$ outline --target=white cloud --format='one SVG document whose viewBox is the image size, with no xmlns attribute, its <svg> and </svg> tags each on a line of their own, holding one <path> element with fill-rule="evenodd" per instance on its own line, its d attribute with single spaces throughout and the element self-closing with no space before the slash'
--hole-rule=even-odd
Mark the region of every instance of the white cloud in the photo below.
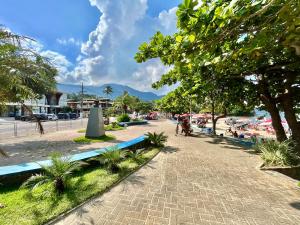
<svg viewBox="0 0 300 225">
<path fill-rule="evenodd" d="M 138 70 L 133 73 L 132 77 L 134 82 L 138 84 L 139 85 L 135 87 L 149 90 L 149 84 L 151 84 L 159 80 L 162 74 L 163 74 L 167 73 L 170 69 L 162 64 L 159 60 L 155 59 L 156 60 L 152 60 L 145 63 L 144 64 L 142 67 L 138 68 Z M 142 82 L 142 87 L 141 85 Z"/>
<path fill-rule="evenodd" d="M 40 42 L 33 40 L 29 39 L 25 39 L 24 41 L 23 39 L 21 45 L 25 48 L 31 49 L 32 50 L 36 52 L 38 52 L 42 51 L 43 47 L 44 47 Z"/>
<path fill-rule="evenodd" d="M 177 21 L 176 12 L 178 8 L 179 7 L 174 7 L 167 11 L 165 10 L 160 13 L 158 17 L 159 20 L 161 25 L 168 31 L 171 31 L 173 34 L 176 30 L 176 25 Z"/>
<path fill-rule="evenodd" d="M 176 13 L 177 7 L 163 11 L 156 17 L 152 17 L 147 14 L 148 5 L 146 0 L 90 0 L 91 5 L 97 7 L 101 14 L 97 27 L 90 33 L 87 42 L 81 43 L 81 52 L 76 59 L 76 64 L 74 68 L 70 70 L 71 65 L 58 55 L 47 53 L 52 56 L 59 65 L 60 75 L 58 81 L 68 83 L 79 83 L 83 81 L 87 84 L 95 84 L 115 83 L 126 84 L 143 91 L 153 91 L 151 84 L 160 79 L 161 75 L 167 72 L 169 69 L 161 64 L 158 60 L 152 60 L 146 63 L 138 64 L 134 61 L 134 56 L 137 51 L 139 45 L 143 42 L 148 41 L 151 36 L 158 30 L 165 34 L 171 34 L 176 32 Z M 70 38 L 68 39 L 57 39 L 57 42 L 63 45 L 78 43 L 75 39 Z M 168 87 L 159 92 L 168 91 Z"/>
<path fill-rule="evenodd" d="M 129 40 L 134 34 L 136 28 L 135 23 L 144 17 L 147 9 L 147 0 L 125 0 L 121 1 L 117 0 L 90 0 L 92 6 L 96 6 L 102 14 L 98 25 L 96 29 L 90 33 L 89 38 L 87 42 L 83 44 L 82 49 L 82 53 L 88 55 L 92 55 L 102 53 L 103 45 L 104 41 L 107 49 L 111 48 L 115 49 L 119 45 L 121 44 L 122 40 Z"/>
<path fill-rule="evenodd" d="M 133 73 L 131 82 L 127 84 L 130 85 L 134 88 L 145 91 L 153 91 L 152 87 L 151 83 L 152 84 L 160 80 L 161 76 L 166 73 L 170 71 L 171 67 L 167 67 L 162 64 L 160 60 L 156 59 L 154 59 L 145 63 Z M 163 87 L 163 88 L 155 92 L 161 93 L 165 93 L 174 87 Z"/>
<path fill-rule="evenodd" d="M 53 51 L 47 50 L 45 51 L 40 51 L 40 55 L 48 59 L 52 65 L 56 67 L 58 71 L 59 75 L 58 78 L 57 78 L 59 82 L 63 80 L 64 80 L 65 76 L 69 73 L 70 68 L 72 65 L 72 63 L 67 60 L 67 58 L 59 53 Z"/>
<path fill-rule="evenodd" d="M 62 38 L 60 38 L 56 39 L 57 42 L 62 45 L 72 45 L 81 46 L 82 44 L 82 42 L 78 40 L 76 40 L 76 39 L 72 37 L 68 39 Z"/>
</svg>

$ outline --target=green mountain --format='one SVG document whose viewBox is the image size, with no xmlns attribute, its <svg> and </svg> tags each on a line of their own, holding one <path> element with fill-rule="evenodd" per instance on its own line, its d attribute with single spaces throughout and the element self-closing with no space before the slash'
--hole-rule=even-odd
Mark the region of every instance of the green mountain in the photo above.
<svg viewBox="0 0 300 225">
<path fill-rule="evenodd" d="M 110 97 L 110 98 L 114 99 L 124 93 L 124 91 L 127 91 L 130 95 L 135 96 L 145 101 L 150 101 L 159 99 L 163 96 L 156 95 L 155 93 L 149 92 L 145 92 L 139 91 L 128 86 L 118 84 L 114 84 L 112 83 L 110 84 L 106 84 L 99 86 L 84 86 L 84 93 L 87 94 L 101 96 L 106 97 L 104 93 L 103 92 L 104 88 L 108 85 L 112 87 L 113 91 L 113 92 Z M 81 85 L 66 84 L 62 84 L 58 83 L 57 86 L 57 90 L 61 92 L 70 94 L 73 93 L 80 93 L 81 91 Z"/>
</svg>

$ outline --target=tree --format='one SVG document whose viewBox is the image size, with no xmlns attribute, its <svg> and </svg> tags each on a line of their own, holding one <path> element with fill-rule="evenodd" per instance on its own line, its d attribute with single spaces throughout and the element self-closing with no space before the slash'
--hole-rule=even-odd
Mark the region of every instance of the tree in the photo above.
<svg viewBox="0 0 300 225">
<path fill-rule="evenodd" d="M 42 57 L 31 49 L 26 47 L 26 43 L 33 41 L 32 39 L 14 34 L 6 30 L 2 27 L 0 27 L 0 103 L 0 108 L 5 106 L 5 103 L 10 102 L 20 102 L 27 111 L 34 116 L 31 109 L 24 104 L 24 101 L 28 99 L 39 99 L 42 95 L 55 89 L 55 83 L 56 85 L 55 76 L 57 75 L 57 71 L 48 61 L 48 60 Z M 43 134 L 43 128 L 39 119 L 36 117 L 40 133 Z"/>
<path fill-rule="evenodd" d="M 197 6 L 199 1 L 185 0 L 179 7 L 177 14 L 179 32 L 171 36 L 164 36 L 159 32 L 152 37 L 150 43 L 143 43 L 135 57 L 138 62 L 143 62 L 151 58 L 159 57 L 165 65 L 173 65 L 173 69 L 167 74 L 163 75 L 161 82 L 165 84 L 170 84 L 183 81 L 188 76 L 192 82 L 191 88 L 210 74 L 206 71 L 213 71 L 214 75 L 232 81 L 239 79 L 243 81 L 239 88 L 245 84 L 245 101 L 251 104 L 255 102 L 264 108 L 271 114 L 273 126 L 278 140 L 283 142 L 286 138 L 279 114 L 280 110 L 284 110 L 286 119 L 292 131 L 294 140 L 298 143 L 297 150 L 300 154 L 300 125 L 297 121 L 295 110 L 298 106 L 300 94 L 299 81 L 300 60 L 298 55 L 299 43 L 299 28 L 300 2 L 295 0 L 282 1 L 278 0 L 232 1 L 220 1 L 216 0 L 204 1 Z"/>
<path fill-rule="evenodd" d="M 137 112 L 141 113 L 142 114 L 146 114 L 154 110 L 154 104 L 153 102 L 139 101 L 135 106 L 134 110 Z"/>
<path fill-rule="evenodd" d="M 199 109 L 195 100 L 183 86 L 182 85 L 178 87 L 175 90 L 170 92 L 159 100 L 156 100 L 156 108 L 157 108 L 161 111 L 169 113 L 171 113 L 173 117 L 176 114 L 180 114 L 189 112 L 192 108 L 192 111 L 198 111 Z"/>
<path fill-rule="evenodd" d="M 55 76 L 57 75 L 57 71 L 46 59 L 42 57 L 33 50 L 26 47 L 26 42 L 32 41 L 31 39 L 16 35 L 0 27 L 0 102 L 0 106 L 8 102 L 22 102 L 28 99 L 37 99 L 42 95 L 54 89 L 55 89 Z"/>
<path fill-rule="evenodd" d="M 117 97 L 114 102 L 113 107 L 118 110 L 120 110 L 125 114 L 127 113 L 129 109 L 134 109 L 135 104 L 140 100 L 137 97 L 129 95 L 130 94 L 126 91 L 124 91 L 123 95 Z"/>
<path fill-rule="evenodd" d="M 84 94 L 78 93 L 80 94 L 74 93 L 70 93 L 72 94 L 67 94 L 68 99 L 72 99 L 74 101 L 81 101 L 83 97 L 83 99 L 95 99 L 98 97 L 95 95 L 88 94 Z"/>
<path fill-rule="evenodd" d="M 108 96 L 112 94 L 113 92 L 113 88 L 109 85 L 108 85 L 104 88 L 103 93 L 106 94 L 107 99 L 108 97 Z M 106 101 L 106 108 L 108 108 L 108 105 Z"/>
</svg>

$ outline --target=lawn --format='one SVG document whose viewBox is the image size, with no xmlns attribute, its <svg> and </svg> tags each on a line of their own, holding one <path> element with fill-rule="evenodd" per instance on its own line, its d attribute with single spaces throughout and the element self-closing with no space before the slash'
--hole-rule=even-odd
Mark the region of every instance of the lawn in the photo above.
<svg viewBox="0 0 300 225">
<path fill-rule="evenodd" d="M 109 125 L 105 125 L 104 129 L 106 130 L 104 131 L 115 131 L 127 129 L 124 127 L 122 127 L 118 125 L 112 126 L 110 123 Z M 77 131 L 79 132 L 77 133 L 85 133 L 86 131 L 86 129 L 82 129 Z"/>
<path fill-rule="evenodd" d="M 84 144 L 93 143 L 102 142 L 114 140 L 116 139 L 115 136 L 111 135 L 107 134 L 109 135 L 105 135 L 98 137 L 94 138 L 90 138 L 83 136 L 78 137 L 73 139 L 74 142 L 79 143 L 86 143 Z"/>
<path fill-rule="evenodd" d="M 77 205 L 94 196 L 99 195 L 105 191 L 114 184 L 122 179 L 145 163 L 152 159 L 160 150 L 156 148 L 152 148 L 140 154 L 138 162 L 128 158 L 119 164 L 122 169 L 120 173 L 114 174 L 109 173 L 104 167 L 95 167 L 83 169 L 72 177 L 68 188 L 65 193 L 58 197 L 53 195 L 46 196 L 41 194 L 43 190 L 49 190 L 49 186 L 45 185 L 41 187 L 32 194 L 28 191 L 17 187 L 11 187 L 7 188 L 3 187 L 0 188 L 0 202 L 4 204 L 5 208 L 0 209 L 0 217 L 1 225 L 33 225 L 31 224 L 37 225 L 42 224 L 56 217 L 64 212 L 73 208 Z"/>
</svg>

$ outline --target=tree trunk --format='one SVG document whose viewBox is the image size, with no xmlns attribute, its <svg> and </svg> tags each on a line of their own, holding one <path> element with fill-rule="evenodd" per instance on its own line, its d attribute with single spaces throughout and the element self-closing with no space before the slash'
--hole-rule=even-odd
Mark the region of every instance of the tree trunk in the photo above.
<svg viewBox="0 0 300 225">
<path fill-rule="evenodd" d="M 216 135 L 216 125 L 218 120 L 222 118 L 225 118 L 227 115 L 227 111 L 225 110 L 223 114 L 214 118 L 213 123 L 213 128 L 215 132 L 214 131 L 214 135 Z"/>
<path fill-rule="evenodd" d="M 287 138 L 286 134 L 282 125 L 281 120 L 280 114 L 275 101 L 271 98 L 268 98 L 265 96 L 261 98 L 262 101 L 266 107 L 267 111 L 270 113 L 272 121 L 272 125 L 275 131 L 277 141 L 281 142 L 286 140 Z"/>
<path fill-rule="evenodd" d="M 57 194 L 62 194 L 64 192 L 65 188 L 64 182 L 62 178 L 57 178 L 55 181 L 54 186 L 55 184 L 55 190 L 59 193 Z"/>
<path fill-rule="evenodd" d="M 216 128 L 215 113 L 215 105 L 213 100 L 212 102 L 212 123 L 213 127 L 212 128 L 213 130 L 212 131 L 213 135 L 216 135 Z"/>
<path fill-rule="evenodd" d="M 281 142 L 286 140 L 287 138 L 286 134 L 282 125 L 281 120 L 280 114 L 278 109 L 277 104 L 275 100 L 271 95 L 268 88 L 268 84 L 265 77 L 263 77 L 263 78 L 259 83 L 260 95 L 259 97 L 265 106 L 267 111 L 270 113 L 272 121 L 272 125 L 275 131 L 277 141 Z"/>
<path fill-rule="evenodd" d="M 300 154 L 300 125 L 298 121 L 297 120 L 295 111 L 293 105 L 293 101 L 291 96 L 288 92 L 282 100 L 281 103 L 282 104 L 285 115 L 286 120 L 292 132 L 292 137 L 293 139 L 296 143 L 296 149 L 299 154 Z"/>
</svg>

